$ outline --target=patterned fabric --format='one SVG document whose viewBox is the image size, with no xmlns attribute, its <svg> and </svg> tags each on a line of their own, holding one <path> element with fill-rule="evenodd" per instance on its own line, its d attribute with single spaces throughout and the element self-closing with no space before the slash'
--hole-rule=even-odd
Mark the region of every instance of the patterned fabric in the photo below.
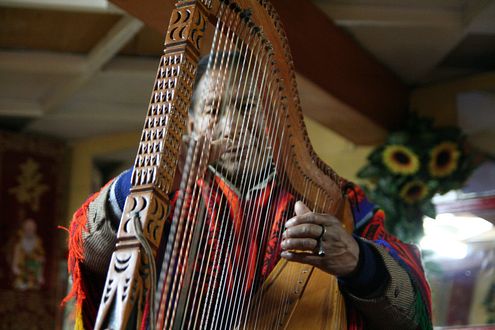
<svg viewBox="0 0 495 330">
<path fill-rule="evenodd" d="M 387 323 L 383 325 L 371 325 L 367 320 L 368 312 L 376 314 L 377 310 L 389 311 L 392 319 L 397 324 L 404 323 L 403 329 L 431 329 L 430 291 L 422 270 L 419 252 L 416 247 L 400 242 L 384 230 L 384 213 L 380 210 L 376 210 L 366 198 L 359 187 L 347 183 L 343 188 L 351 201 L 354 219 L 357 229 L 355 233 L 367 241 L 383 258 L 385 266 L 392 279 L 380 297 L 362 298 L 354 296 L 341 287 L 348 304 L 348 329 L 388 329 Z M 259 190 L 248 199 L 242 199 L 224 182 L 216 176 L 211 188 L 203 182 L 199 182 L 210 219 L 208 224 L 211 235 L 208 244 L 210 248 L 223 254 L 217 229 L 219 224 L 214 220 L 219 212 L 228 212 L 230 229 L 238 236 L 241 232 L 248 237 L 249 247 L 244 249 L 237 248 L 229 260 L 229 269 L 242 260 L 248 260 L 249 275 L 244 290 L 249 291 L 260 283 L 254 283 L 254 277 L 266 278 L 279 259 L 280 254 L 279 237 L 286 219 L 292 215 L 294 197 L 270 184 L 263 189 Z M 83 236 L 88 220 L 75 217 L 76 225 L 71 226 L 71 237 L 69 267 L 74 280 L 74 285 L 71 296 L 77 296 L 77 312 L 83 315 L 84 328 L 91 330 L 100 297 L 92 292 L 100 290 L 95 283 L 104 279 L 100 279 L 101 275 L 96 275 L 80 270 L 84 269 Z M 269 238 L 266 244 L 259 244 L 263 241 L 255 229 L 257 222 L 264 218 L 271 219 Z M 100 200 L 98 192 L 88 200 L 76 214 L 87 214 L 87 206 Z M 262 210 L 248 222 L 243 221 L 247 214 L 253 216 L 249 211 L 256 207 Z M 258 251 L 264 251 L 262 261 L 257 262 Z M 217 266 L 206 270 L 211 274 L 217 271 Z M 274 208 L 267 208 L 268 204 L 277 206 Z M 209 193 L 217 190 L 216 194 Z M 385 316 L 384 322 L 388 322 Z"/>
<path fill-rule="evenodd" d="M 431 292 L 424 273 L 421 261 L 420 251 L 416 246 L 402 242 L 392 235 L 387 232 L 384 225 L 385 215 L 383 211 L 374 207 L 370 209 L 371 204 L 360 187 L 347 182 L 344 187 L 351 202 L 355 225 L 357 233 L 363 238 L 369 240 L 382 255 L 386 264 L 386 266 L 393 279 L 395 274 L 400 273 L 400 268 L 395 271 L 390 269 L 396 267 L 390 260 L 392 258 L 400 267 L 406 271 L 413 288 L 414 302 L 413 317 L 418 329 L 432 329 Z M 363 317 L 359 312 L 352 311 L 350 317 L 356 320 Z M 397 292 L 391 294 L 397 296 Z"/>
<path fill-rule="evenodd" d="M 242 198 L 227 184 L 217 176 L 211 185 L 200 180 L 198 183 L 207 212 L 206 224 L 208 231 L 198 248 L 200 254 L 195 260 L 210 260 L 208 269 L 202 270 L 201 265 L 197 265 L 194 279 L 195 283 L 202 283 L 210 292 L 215 291 L 209 296 L 216 297 L 222 285 L 226 286 L 225 290 L 227 295 L 233 292 L 243 292 L 246 296 L 265 279 L 279 260 L 280 254 L 278 240 L 287 217 L 286 211 L 292 199 L 289 194 L 269 184 L 263 189 L 252 192 L 250 198 Z M 269 222 L 264 224 L 266 230 L 260 230 L 262 218 Z M 242 274 L 243 281 L 236 280 L 237 274 Z M 209 301 L 209 305 L 214 303 Z"/>
<path fill-rule="evenodd" d="M 100 191 L 88 198 L 85 202 L 74 214 L 69 228 L 68 255 L 68 271 L 72 278 L 72 289 L 62 302 L 64 303 L 74 298 L 76 299 L 75 308 L 75 329 L 79 330 L 84 328 L 91 329 L 96 317 L 97 307 L 100 300 L 94 297 L 94 291 L 91 284 L 95 282 L 90 274 L 87 274 L 85 270 L 85 255 L 86 253 L 83 238 L 88 231 L 87 227 L 88 223 L 88 213 L 90 204 L 99 196 Z M 100 190 L 105 192 L 110 184 L 109 183 Z M 98 295 L 101 295 L 101 291 L 99 291 Z"/>
</svg>

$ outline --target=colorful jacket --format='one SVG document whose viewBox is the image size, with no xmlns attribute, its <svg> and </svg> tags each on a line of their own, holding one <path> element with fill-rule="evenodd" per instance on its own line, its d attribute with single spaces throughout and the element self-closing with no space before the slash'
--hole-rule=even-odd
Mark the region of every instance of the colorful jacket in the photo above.
<svg viewBox="0 0 495 330">
<path fill-rule="evenodd" d="M 349 278 L 339 278 L 341 291 L 346 299 L 348 318 L 348 329 L 431 329 L 431 302 L 430 291 L 423 272 L 419 251 L 416 246 L 405 244 L 386 232 L 384 228 L 385 214 L 368 201 L 360 188 L 349 183 L 342 187 L 351 202 L 355 226 L 354 235 L 360 247 L 359 270 Z M 73 288 L 64 301 L 76 297 L 76 328 L 92 329 L 94 323 L 109 262 L 116 240 L 116 232 L 126 194 L 128 193 L 128 179 L 130 172 L 126 172 L 108 184 L 88 199 L 74 215 L 70 228 L 69 253 L 69 268 L 73 281 Z M 278 240 L 280 230 L 295 201 L 291 194 L 280 191 L 276 201 L 270 201 L 277 206 L 268 218 L 274 219 L 266 246 L 259 246 L 258 240 L 251 238 L 246 257 L 253 269 L 257 269 L 258 277 L 265 278 L 279 259 L 280 251 Z M 269 182 L 256 191 L 247 203 L 239 194 L 217 176 L 212 184 L 220 188 L 219 193 L 227 197 L 228 210 L 233 231 L 243 231 L 242 219 L 243 209 L 248 209 L 257 204 L 262 210 L 268 201 L 269 189 L 277 189 Z M 213 212 L 220 212 L 214 208 L 220 196 L 214 196 L 207 201 L 210 219 L 214 219 Z M 265 252 L 261 265 L 257 265 L 251 256 L 261 250 Z M 246 289 L 257 285 L 252 281 L 255 270 L 246 282 Z M 211 246 L 216 247 L 219 238 L 212 235 Z M 212 187 L 204 186 L 201 191 L 205 192 Z M 210 221 L 210 229 L 216 225 Z M 256 233 L 248 233 L 253 237 Z"/>
</svg>

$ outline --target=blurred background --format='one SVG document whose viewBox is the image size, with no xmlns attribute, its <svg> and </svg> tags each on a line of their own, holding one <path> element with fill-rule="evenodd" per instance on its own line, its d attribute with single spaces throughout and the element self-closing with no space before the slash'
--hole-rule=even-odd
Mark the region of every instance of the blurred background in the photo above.
<svg viewBox="0 0 495 330">
<path fill-rule="evenodd" d="M 400 127 L 410 111 L 432 118 L 436 125 L 453 125 L 462 129 L 472 149 L 484 156 L 464 187 L 434 198 L 438 218 L 425 220 L 425 237 L 421 240 L 427 273 L 433 292 L 434 324 L 439 327 L 471 327 L 495 323 L 495 162 L 495 0 L 275 0 L 274 4 L 286 28 L 296 68 L 301 100 L 309 135 L 316 152 L 342 176 L 360 182 L 356 172 L 367 163 L 367 154 L 386 140 L 388 133 Z M 0 201 L 0 329 L 59 329 L 70 326 L 70 313 L 58 305 L 67 290 L 66 233 L 72 214 L 91 193 L 133 163 L 173 3 L 169 0 L 126 1 L 122 0 L 0 0 Z M 30 268 L 18 267 L 29 258 Z"/>
</svg>

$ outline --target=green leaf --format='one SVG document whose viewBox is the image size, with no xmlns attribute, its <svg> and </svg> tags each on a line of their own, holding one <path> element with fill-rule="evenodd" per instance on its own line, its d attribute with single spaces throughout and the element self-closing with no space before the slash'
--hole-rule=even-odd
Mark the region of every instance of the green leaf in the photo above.
<svg viewBox="0 0 495 330">
<path fill-rule="evenodd" d="M 379 179 L 377 183 L 377 188 L 379 189 L 389 196 L 393 196 L 398 192 L 398 188 L 399 188 L 395 180 L 394 179 L 390 177 L 384 176 Z"/>
<path fill-rule="evenodd" d="M 431 201 L 427 201 L 422 205 L 421 209 L 424 214 L 425 215 L 429 217 L 434 219 L 436 216 L 436 209 L 434 205 Z"/>
<path fill-rule="evenodd" d="M 388 138 L 388 143 L 390 144 L 399 145 L 403 145 L 407 144 L 410 138 L 410 134 L 404 131 L 399 131 L 397 132 L 391 133 Z"/>
<path fill-rule="evenodd" d="M 382 146 L 375 149 L 368 155 L 367 159 L 372 163 L 381 164 L 382 162 L 382 155 L 384 148 L 384 146 Z"/>
<path fill-rule="evenodd" d="M 419 141 L 417 141 L 417 144 L 422 145 L 420 146 L 426 147 L 426 150 L 422 150 L 421 149 L 422 153 L 429 154 L 432 145 L 436 144 L 437 136 L 434 132 L 430 131 L 424 131 L 426 132 L 421 132 L 418 137 Z"/>
<path fill-rule="evenodd" d="M 384 174 L 382 169 L 380 167 L 370 164 L 368 164 L 359 170 L 357 174 L 357 177 L 362 178 L 373 178 L 378 177 Z"/>
<path fill-rule="evenodd" d="M 440 182 L 437 180 L 430 180 L 428 181 L 427 182 L 427 186 L 430 192 L 436 191 L 439 187 L 440 186 Z"/>
<path fill-rule="evenodd" d="M 437 135 L 443 139 L 444 140 L 450 140 L 455 142 L 455 141 L 459 140 L 462 135 L 462 131 L 459 128 L 455 127 L 443 127 L 439 129 Z"/>
</svg>

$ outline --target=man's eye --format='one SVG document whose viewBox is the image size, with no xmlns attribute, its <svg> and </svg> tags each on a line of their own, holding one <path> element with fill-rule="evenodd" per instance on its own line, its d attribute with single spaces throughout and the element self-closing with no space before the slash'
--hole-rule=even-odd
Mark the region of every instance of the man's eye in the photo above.
<svg viewBox="0 0 495 330">
<path fill-rule="evenodd" d="M 204 113 L 206 115 L 214 116 L 216 115 L 218 111 L 216 107 L 211 106 L 207 106 L 206 108 L 205 106 Z"/>
</svg>

